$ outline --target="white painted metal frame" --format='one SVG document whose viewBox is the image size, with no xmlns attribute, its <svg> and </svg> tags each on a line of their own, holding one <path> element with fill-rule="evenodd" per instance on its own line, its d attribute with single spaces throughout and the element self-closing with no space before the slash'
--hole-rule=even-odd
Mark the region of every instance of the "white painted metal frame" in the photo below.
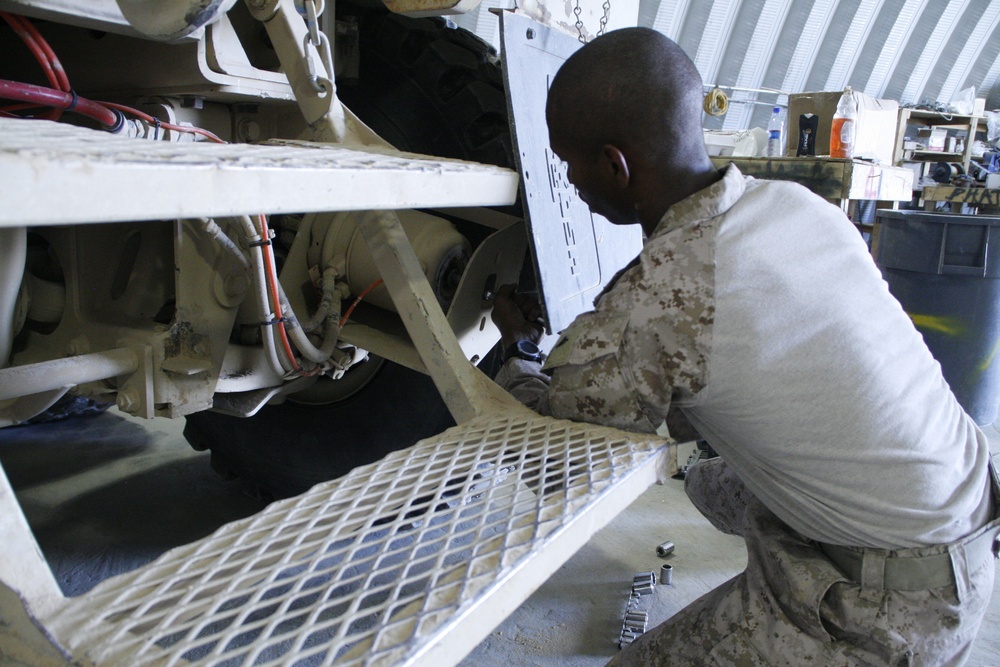
<svg viewBox="0 0 1000 667">
<path fill-rule="evenodd" d="M 353 149 L 324 144 L 290 141 L 275 142 L 264 145 L 156 142 L 135 140 L 49 121 L 0 118 L 0 202 L 0 227 L 229 216 L 247 213 L 296 213 L 332 210 L 358 210 L 501 205 L 515 202 L 518 174 L 506 169 L 456 160 L 434 159 L 387 149 Z"/>
<path fill-rule="evenodd" d="M 676 453 L 663 439 L 537 416 L 515 402 L 466 361 L 393 211 L 384 209 L 362 215 L 359 226 L 421 358 L 460 426 L 268 509 L 253 518 L 227 525 L 209 538 L 167 553 L 152 565 L 106 581 L 82 597 L 66 600 L 60 594 L 0 469 L 0 533 L 10 546 L 0 558 L 0 656 L 40 664 L 131 665 L 390 665 L 443 665 L 456 663 L 587 540 L 653 482 L 676 471 Z M 46 122 L 0 119 L 0 170 L 9 176 L 0 186 L 0 225 L 20 226 L 225 215 L 237 213 L 506 204 L 514 200 L 517 176 L 508 170 L 384 151 L 362 151 L 292 142 L 274 146 L 173 145 L 127 140 Z"/>
<path fill-rule="evenodd" d="M 273 504 L 259 515 L 227 525 L 207 539 L 173 550 L 142 570 L 107 581 L 44 619 L 49 630 L 77 656 L 101 665 L 423 665 L 438 667 L 456 663 L 599 529 L 657 479 L 676 470 L 676 454 L 657 438 L 629 435 L 616 430 L 539 417 L 522 408 L 474 419 L 338 480 L 320 485 L 302 496 Z"/>
</svg>

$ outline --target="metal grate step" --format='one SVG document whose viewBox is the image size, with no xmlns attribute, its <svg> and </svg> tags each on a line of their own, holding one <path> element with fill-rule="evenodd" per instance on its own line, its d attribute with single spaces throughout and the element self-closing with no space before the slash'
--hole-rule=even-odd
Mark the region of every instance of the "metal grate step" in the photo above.
<svg viewBox="0 0 1000 667">
<path fill-rule="evenodd" d="M 161 142 L 128 138 L 51 121 L 0 118 L 0 202 L 0 226 L 12 226 L 150 220 L 238 215 L 250 212 L 277 213 L 504 205 L 515 202 L 518 176 L 511 170 L 468 162 L 435 158 L 375 148 L 363 150 L 309 142 L 285 141 L 256 145 L 195 142 Z"/>
<path fill-rule="evenodd" d="M 210 538 L 173 550 L 142 570 L 105 581 L 83 597 L 71 599 L 44 622 L 50 632 L 76 656 L 100 665 L 364 665 L 448 665 L 459 661 L 598 530 L 655 481 L 676 470 L 676 451 L 665 440 L 515 411 L 510 415 L 477 418 L 332 482 L 321 484 L 300 497 L 272 504 L 261 514 L 225 526 Z"/>
</svg>

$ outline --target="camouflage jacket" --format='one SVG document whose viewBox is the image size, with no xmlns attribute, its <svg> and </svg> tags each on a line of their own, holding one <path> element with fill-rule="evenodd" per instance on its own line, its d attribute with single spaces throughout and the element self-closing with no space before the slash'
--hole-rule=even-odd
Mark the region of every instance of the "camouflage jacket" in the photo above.
<svg viewBox="0 0 1000 667">
<path fill-rule="evenodd" d="M 952 542 L 982 525 L 992 515 L 986 469 L 990 451 L 984 435 L 962 410 L 917 329 L 889 291 L 861 236 L 840 209 L 793 183 L 747 179 L 731 164 L 719 181 L 670 207 L 636 259 L 597 298 L 594 310 L 579 316 L 562 334 L 542 369 L 527 362 L 509 362 L 497 380 L 519 399 L 545 414 L 643 432 L 654 432 L 676 406 L 766 506 L 797 531 L 813 539 L 833 544 L 886 548 L 915 547 Z"/>
<path fill-rule="evenodd" d="M 671 207 L 647 242 L 639 256 L 616 276 L 595 302 L 595 310 L 582 314 L 562 333 L 541 370 L 537 364 L 515 360 L 508 362 L 496 381 L 534 410 L 557 417 L 602 424 L 633 431 L 653 432 L 663 423 L 670 406 L 683 407 L 705 386 L 714 310 L 714 245 L 716 218 L 737 200 L 743 189 L 736 186 L 744 177 L 732 166 L 721 181 Z"/>
</svg>

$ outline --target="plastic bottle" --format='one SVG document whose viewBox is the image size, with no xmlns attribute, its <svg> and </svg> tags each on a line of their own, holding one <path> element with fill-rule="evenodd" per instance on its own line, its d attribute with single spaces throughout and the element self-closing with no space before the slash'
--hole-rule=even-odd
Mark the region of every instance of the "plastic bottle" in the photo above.
<svg viewBox="0 0 1000 667">
<path fill-rule="evenodd" d="M 765 154 L 769 157 L 784 157 L 784 120 L 780 107 L 774 107 L 768 126 L 768 140 Z"/>
<path fill-rule="evenodd" d="M 833 117 L 830 136 L 830 157 L 835 158 L 853 158 L 855 134 L 856 108 L 851 88 L 847 86 L 838 103 L 836 112 Z"/>
</svg>

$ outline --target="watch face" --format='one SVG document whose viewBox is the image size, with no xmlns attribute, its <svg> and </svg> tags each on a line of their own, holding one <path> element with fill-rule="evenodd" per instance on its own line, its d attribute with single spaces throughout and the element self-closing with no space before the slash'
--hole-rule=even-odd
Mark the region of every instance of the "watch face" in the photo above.
<svg viewBox="0 0 1000 667">
<path fill-rule="evenodd" d="M 537 345 L 530 341 L 526 340 L 520 340 L 515 345 L 516 355 L 524 360 L 533 361 L 541 361 L 541 352 Z"/>
<path fill-rule="evenodd" d="M 518 351 L 524 354 L 532 355 L 536 355 L 540 353 L 540 351 L 536 344 L 530 341 L 526 340 L 522 340 L 517 343 Z"/>
<path fill-rule="evenodd" d="M 541 362 L 543 358 L 541 351 L 536 344 L 528 340 L 522 340 L 513 344 L 504 350 L 504 360 L 513 358 L 517 358 L 529 361 Z"/>
</svg>

